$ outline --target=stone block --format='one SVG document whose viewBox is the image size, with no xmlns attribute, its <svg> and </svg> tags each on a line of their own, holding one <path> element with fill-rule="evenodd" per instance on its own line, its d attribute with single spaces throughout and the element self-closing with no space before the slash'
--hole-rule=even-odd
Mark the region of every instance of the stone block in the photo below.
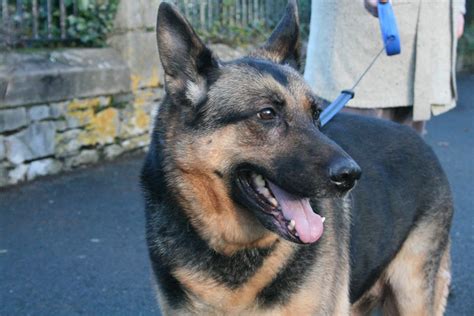
<svg viewBox="0 0 474 316">
<path fill-rule="evenodd" d="M 81 115 L 81 118 L 79 118 L 75 116 L 66 116 L 65 119 L 66 120 L 65 123 L 68 129 L 72 129 L 81 127 L 85 125 L 85 123 L 80 122 L 83 120 L 86 120 L 87 116 L 89 113 L 80 113 L 83 114 L 87 114 L 85 115 Z M 82 117 L 82 120 L 81 119 Z"/>
<path fill-rule="evenodd" d="M 113 96 L 111 102 L 112 107 L 121 108 L 123 107 L 130 103 L 133 103 L 134 99 L 134 94 L 130 93 L 125 93 L 127 94 L 118 94 Z"/>
<path fill-rule="evenodd" d="M 131 85 L 129 68 L 117 51 L 111 48 L 101 48 L 99 49 L 69 49 L 29 53 L 8 52 L 0 54 L 0 82 L 7 82 L 6 94 L 0 94 L 0 107 L 51 103 L 76 98 L 108 95 L 129 92 Z"/>
<path fill-rule="evenodd" d="M 95 111 L 100 108 L 100 98 L 91 98 L 93 99 L 88 99 L 74 100 L 68 103 L 66 111 L 64 115 L 66 122 L 68 128 L 71 129 L 85 126 L 91 122 L 95 114 Z"/>
<path fill-rule="evenodd" d="M 143 107 L 144 105 L 148 105 L 154 102 L 161 100 L 161 99 L 163 95 L 158 91 L 162 91 L 162 89 L 158 89 L 148 88 L 150 89 L 145 89 L 139 90 L 135 92 L 135 99 L 133 103 L 134 106 L 138 108 L 139 107 Z"/>
<path fill-rule="evenodd" d="M 28 111 L 28 115 L 31 121 L 39 121 L 50 117 L 50 111 L 48 106 L 46 105 L 41 105 L 39 106 L 35 106 L 29 109 Z"/>
<path fill-rule="evenodd" d="M 15 130 L 22 127 L 26 125 L 28 121 L 27 119 L 26 110 L 23 108 L 19 108 L 15 109 L 0 110 L 0 133 L 3 132 Z"/>
<path fill-rule="evenodd" d="M 164 84 L 164 76 L 162 67 L 159 61 L 159 56 L 156 44 L 156 36 L 154 32 L 132 31 L 131 32 L 123 33 L 111 36 L 108 41 L 110 45 L 118 51 L 129 67 L 131 74 L 131 82 L 132 90 L 134 91 L 140 88 L 149 87 L 157 87 Z"/>
<path fill-rule="evenodd" d="M 121 155 L 124 151 L 124 150 L 121 146 L 114 144 L 104 148 L 104 155 L 107 160 L 110 160 L 115 158 Z"/>
<path fill-rule="evenodd" d="M 44 157 L 52 155 L 55 153 L 55 124 L 52 122 L 40 122 L 31 124 L 27 129 L 12 135 L 5 137 L 6 156 L 8 160 L 14 164 L 19 164 L 25 161 Z"/>
<path fill-rule="evenodd" d="M 31 180 L 39 176 L 49 175 L 51 174 L 55 174 L 61 171 L 62 167 L 62 163 L 58 161 L 53 159 L 42 159 L 44 160 L 40 160 L 34 161 L 29 164 L 26 176 L 27 180 Z"/>
<path fill-rule="evenodd" d="M 163 97 L 163 89 L 144 89 L 136 91 L 135 95 L 135 99 L 133 103 L 129 104 L 120 111 L 121 124 L 120 135 L 122 138 L 126 138 L 143 134 L 150 130 L 153 115 L 156 109 L 158 108 L 160 99 Z"/>
<path fill-rule="evenodd" d="M 8 183 L 11 184 L 16 184 L 22 181 L 24 181 L 27 173 L 28 167 L 28 165 L 24 164 L 20 164 L 8 172 Z"/>
<path fill-rule="evenodd" d="M 142 135 L 129 139 L 128 139 L 122 142 L 122 147 L 127 151 L 133 150 L 135 149 L 142 148 L 148 145 L 150 141 L 150 138 L 148 134 L 144 134 L 146 135 Z"/>
<path fill-rule="evenodd" d="M 101 104 L 101 98 L 89 98 L 85 99 L 76 99 L 68 103 L 67 108 L 67 114 L 69 114 L 73 112 L 91 110 L 97 110 L 100 108 Z"/>
<path fill-rule="evenodd" d="M 99 144 L 101 145 L 106 144 L 113 143 L 115 139 L 118 135 L 119 129 L 119 117 L 117 109 L 113 108 L 108 108 L 95 114 L 92 118 L 89 123 L 79 136 L 81 143 L 85 145 L 94 145 Z"/>
<path fill-rule="evenodd" d="M 110 105 L 111 103 L 112 98 L 110 97 L 102 96 L 98 98 L 99 106 L 103 108 L 104 107 L 106 107 Z"/>
<path fill-rule="evenodd" d="M 67 124 L 65 120 L 59 120 L 54 122 L 56 126 L 56 130 L 59 132 L 65 131 L 67 128 L 68 130 L 68 128 Z"/>
<path fill-rule="evenodd" d="M 128 138 L 134 136 L 140 135 L 146 133 L 150 129 L 151 115 L 140 108 L 136 108 L 132 109 L 126 109 L 121 112 L 122 120 L 120 127 L 120 136 L 123 138 Z"/>
<path fill-rule="evenodd" d="M 79 136 L 82 131 L 78 129 L 70 130 L 63 133 L 58 133 L 55 138 L 56 144 L 56 157 L 62 158 L 71 156 L 79 154 L 79 150 L 82 144 L 79 140 Z"/>
<path fill-rule="evenodd" d="M 97 151 L 95 150 L 82 150 L 78 156 L 72 157 L 66 160 L 65 164 L 68 169 L 76 167 L 87 164 L 91 164 L 96 163 L 99 161 L 99 155 Z"/>
<path fill-rule="evenodd" d="M 69 103 L 68 101 L 64 102 L 54 103 L 50 105 L 50 113 L 53 118 L 60 118 L 64 116 L 66 114 Z"/>
</svg>

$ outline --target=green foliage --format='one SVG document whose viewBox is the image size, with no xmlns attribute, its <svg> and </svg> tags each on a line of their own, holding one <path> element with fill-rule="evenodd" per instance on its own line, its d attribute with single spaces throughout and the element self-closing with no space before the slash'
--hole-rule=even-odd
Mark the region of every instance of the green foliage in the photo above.
<svg viewBox="0 0 474 316">
<path fill-rule="evenodd" d="M 78 16 L 70 15 L 67 18 L 68 25 L 67 32 L 68 38 L 73 38 L 76 45 L 91 47 L 101 47 L 105 45 L 107 35 L 112 29 L 115 15 L 119 0 L 113 0 L 94 3 L 88 0 L 80 0 L 78 3 Z M 66 2 L 72 2 L 71 0 Z"/>
<path fill-rule="evenodd" d="M 271 29 L 262 23 L 257 26 L 241 26 L 230 24 L 228 20 L 224 23 L 220 22 L 214 22 L 210 29 L 197 29 L 198 34 L 207 42 L 216 43 L 223 43 L 234 47 L 263 42 L 266 37 L 270 34 Z"/>
<path fill-rule="evenodd" d="M 59 3 L 54 0 L 51 15 L 51 23 L 48 25 L 48 13 L 44 1 L 38 1 L 38 16 L 37 20 L 38 30 L 37 38 L 33 33 L 33 28 L 32 1 L 27 1 L 23 3 L 23 13 L 21 17 L 17 15 L 12 15 L 13 18 L 11 22 L 5 25 L 3 31 L 0 24 L 0 41 L 3 33 L 5 39 L 4 41 L 7 47 L 25 48 L 30 49 L 46 47 L 102 47 L 106 45 L 106 38 L 108 33 L 112 30 L 117 9 L 120 0 L 78 0 L 75 8 L 73 0 L 64 0 L 65 14 L 65 34 L 61 34 L 61 15 Z M 15 12 L 15 6 L 10 5 L 9 12 Z M 18 40 L 23 38 L 28 40 Z"/>
<path fill-rule="evenodd" d="M 253 20 L 245 25 L 243 25 L 233 17 L 225 16 L 226 17 L 221 17 L 213 21 L 210 27 L 197 27 L 196 31 L 206 42 L 217 43 L 223 43 L 233 47 L 261 44 L 267 39 L 275 27 L 279 20 L 266 19 L 262 18 L 258 20 Z M 300 8 L 300 33 L 303 40 L 307 40 L 309 32 L 310 1 L 301 1 L 302 5 Z M 223 10 L 227 9 L 235 5 L 235 0 L 223 0 L 222 4 Z M 198 21 L 193 21 L 196 26 Z"/>
<path fill-rule="evenodd" d="M 248 27 L 232 25 L 222 26 L 222 24 L 215 22 L 209 30 L 197 29 L 197 32 L 201 38 L 203 38 L 205 42 L 216 43 L 223 43 L 233 47 L 262 44 L 269 37 L 274 26 L 268 26 L 263 22 Z M 301 37 L 306 41 L 308 32 L 309 26 L 305 24 L 301 26 Z"/>
</svg>

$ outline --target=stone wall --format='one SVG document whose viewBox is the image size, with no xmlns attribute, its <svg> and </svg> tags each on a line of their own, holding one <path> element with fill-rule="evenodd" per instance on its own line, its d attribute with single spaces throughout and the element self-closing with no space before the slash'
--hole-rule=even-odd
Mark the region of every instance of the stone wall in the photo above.
<svg viewBox="0 0 474 316">
<path fill-rule="evenodd" d="M 66 49 L 37 52 L 0 52 L 0 187 L 31 180 L 44 175 L 54 174 L 101 161 L 113 159 L 127 152 L 146 149 L 149 139 L 149 132 L 153 115 L 156 111 L 163 96 L 162 75 L 154 32 L 154 26 L 159 0 L 121 0 L 117 14 L 115 28 L 109 39 L 110 48 L 98 49 Z"/>
<path fill-rule="evenodd" d="M 0 72 L 0 77 L 8 84 L 0 106 L 0 186 L 10 185 L 45 175 L 52 174 L 105 160 L 109 160 L 129 151 L 144 149 L 148 143 L 148 133 L 153 114 L 163 96 L 163 89 L 158 83 L 144 87 L 134 86 L 128 66 L 116 51 L 109 49 L 97 50 L 70 50 L 45 54 L 9 54 L 8 58 L 4 56 L 5 65 L 12 66 L 6 71 Z M 100 64 L 107 59 L 107 65 Z"/>
</svg>

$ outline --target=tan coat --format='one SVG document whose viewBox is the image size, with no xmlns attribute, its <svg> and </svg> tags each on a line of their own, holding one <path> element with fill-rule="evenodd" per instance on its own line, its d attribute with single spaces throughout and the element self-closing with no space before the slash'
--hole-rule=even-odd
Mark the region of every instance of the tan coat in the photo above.
<svg viewBox="0 0 474 316">
<path fill-rule="evenodd" d="M 417 121 L 430 119 L 431 114 L 440 114 L 454 107 L 456 98 L 455 67 L 455 57 L 457 42 L 454 35 L 455 17 L 459 12 L 464 12 L 464 0 L 393 0 L 393 6 L 398 23 L 402 45 L 402 53 L 397 56 L 382 56 L 356 89 L 356 97 L 349 103 L 349 107 L 362 108 L 381 108 L 414 106 L 413 119 Z M 312 0 L 312 13 L 305 76 L 317 95 L 329 100 L 334 100 L 342 89 L 350 89 L 382 47 L 379 22 L 366 11 L 362 0 Z"/>
</svg>

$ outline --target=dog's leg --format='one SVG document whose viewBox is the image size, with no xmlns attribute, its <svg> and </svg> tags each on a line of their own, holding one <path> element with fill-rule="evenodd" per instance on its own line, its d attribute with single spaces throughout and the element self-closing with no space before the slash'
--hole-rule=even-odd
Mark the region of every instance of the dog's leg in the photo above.
<svg viewBox="0 0 474 316">
<path fill-rule="evenodd" d="M 386 270 L 386 283 L 392 294 L 385 297 L 383 303 L 384 315 L 443 315 L 445 307 L 450 278 L 449 265 L 449 237 L 448 237 L 450 217 L 451 212 L 449 207 L 447 211 L 428 215 L 420 221 L 410 234 L 399 252 Z"/>
<path fill-rule="evenodd" d="M 447 300 L 449 293 L 449 288 L 451 280 L 450 257 L 450 247 L 448 246 L 445 251 L 442 257 L 440 265 L 435 282 L 434 305 L 434 316 L 443 315 L 447 304 Z"/>
<path fill-rule="evenodd" d="M 377 305 L 380 301 L 383 295 L 384 289 L 384 281 L 382 277 L 372 286 L 372 288 L 367 292 L 351 306 L 351 316 L 359 316 L 370 315 L 370 313 Z"/>
</svg>

